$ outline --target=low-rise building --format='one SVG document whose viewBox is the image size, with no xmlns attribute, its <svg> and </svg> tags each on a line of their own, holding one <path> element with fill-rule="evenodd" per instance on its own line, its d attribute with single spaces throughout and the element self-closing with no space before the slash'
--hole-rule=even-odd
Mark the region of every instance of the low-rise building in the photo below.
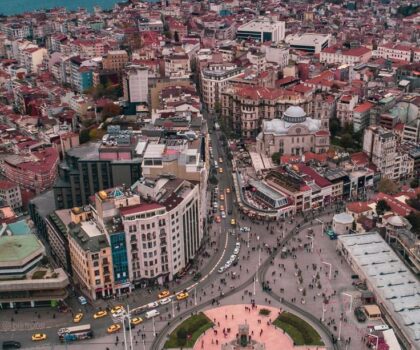
<svg viewBox="0 0 420 350">
<path fill-rule="evenodd" d="M 361 47 L 348 49 L 344 50 L 336 47 L 329 47 L 322 50 L 320 54 L 320 61 L 329 64 L 339 64 L 343 65 L 346 64 L 353 65 L 359 63 L 367 63 L 372 56 L 372 51 L 365 47 Z"/>
<path fill-rule="evenodd" d="M 69 280 L 62 268 L 54 269 L 50 267 L 44 267 L 42 263 L 45 253 L 45 248 L 35 235 L 30 233 L 13 235 L 8 228 L 7 225 L 3 225 L 0 230 L 0 305 L 2 309 L 13 308 L 20 308 L 42 306 L 55 306 L 58 300 L 64 300 L 67 296 L 67 288 L 69 284 Z"/>
<path fill-rule="evenodd" d="M 283 40 L 285 35 L 285 21 L 276 21 L 269 18 L 258 18 L 249 22 L 238 27 L 236 34 L 236 38 L 243 40 L 251 39 L 262 42 L 266 42 L 268 41 L 272 42 L 277 43 Z"/>
<path fill-rule="evenodd" d="M 329 43 L 331 39 L 331 34 L 324 34 L 306 33 L 304 34 L 295 34 L 289 35 L 285 38 L 285 42 L 289 44 L 291 49 L 301 50 L 306 52 L 315 53 L 315 54 L 319 53 L 324 49 L 329 46 Z"/>
</svg>

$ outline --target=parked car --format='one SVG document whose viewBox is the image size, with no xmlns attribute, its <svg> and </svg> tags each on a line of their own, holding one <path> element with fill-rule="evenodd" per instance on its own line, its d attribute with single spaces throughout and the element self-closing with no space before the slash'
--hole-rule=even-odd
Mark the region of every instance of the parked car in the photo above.
<svg viewBox="0 0 420 350">
<path fill-rule="evenodd" d="M 193 280 L 194 281 L 198 281 L 202 276 L 203 275 L 199 272 L 198 272 L 194 275 Z"/>
<path fill-rule="evenodd" d="M 78 299 L 81 305 L 86 305 L 87 303 L 87 301 L 85 297 L 83 296 L 79 296 Z"/>
<path fill-rule="evenodd" d="M 355 307 L 354 313 L 356 317 L 356 319 L 360 322 L 365 322 L 367 318 L 366 315 L 361 307 L 357 307 L 356 309 Z"/>
</svg>

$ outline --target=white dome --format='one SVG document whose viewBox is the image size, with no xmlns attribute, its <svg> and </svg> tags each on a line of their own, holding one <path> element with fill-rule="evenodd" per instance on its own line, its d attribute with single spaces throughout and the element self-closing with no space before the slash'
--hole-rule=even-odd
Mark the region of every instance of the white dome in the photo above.
<svg viewBox="0 0 420 350">
<path fill-rule="evenodd" d="M 352 224 L 354 220 L 352 216 L 353 215 L 348 214 L 344 212 L 343 213 L 335 214 L 333 218 L 333 220 L 335 223 L 346 224 Z"/>
<path fill-rule="evenodd" d="M 387 219 L 387 222 L 391 225 L 395 227 L 404 227 L 405 225 L 405 224 L 401 217 L 396 215 L 394 216 L 392 216 Z"/>
<path fill-rule="evenodd" d="M 289 122 L 292 123 L 300 123 L 306 120 L 306 113 L 301 107 L 297 106 L 291 106 L 287 108 L 287 109 L 284 113 L 284 119 Z"/>
</svg>

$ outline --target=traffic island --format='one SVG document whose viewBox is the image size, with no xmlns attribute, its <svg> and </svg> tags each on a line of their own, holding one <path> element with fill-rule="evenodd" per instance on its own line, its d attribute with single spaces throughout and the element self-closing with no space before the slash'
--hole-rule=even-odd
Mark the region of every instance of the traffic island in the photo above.
<svg viewBox="0 0 420 350">
<path fill-rule="evenodd" d="M 325 346 L 320 336 L 316 330 L 308 323 L 297 316 L 288 312 L 283 312 L 277 317 L 273 323 L 276 327 L 280 328 L 290 336 L 296 346 L 306 345 L 311 346 Z"/>
<path fill-rule="evenodd" d="M 169 335 L 169 339 L 165 342 L 164 349 L 176 348 L 192 348 L 197 340 L 205 331 L 213 326 L 213 324 L 209 318 L 203 313 L 199 313 L 190 317 L 184 321 Z"/>
</svg>

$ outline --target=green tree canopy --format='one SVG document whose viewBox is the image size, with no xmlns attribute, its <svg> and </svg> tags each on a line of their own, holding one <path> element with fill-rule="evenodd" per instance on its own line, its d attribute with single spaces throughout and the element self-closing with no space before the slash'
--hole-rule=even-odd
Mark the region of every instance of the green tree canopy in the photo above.
<svg viewBox="0 0 420 350">
<path fill-rule="evenodd" d="M 384 200 L 379 200 L 377 203 L 376 207 L 376 211 L 377 215 L 381 216 L 382 215 L 386 212 L 390 210 L 391 209 L 387 202 Z"/>
<path fill-rule="evenodd" d="M 390 179 L 386 178 L 383 178 L 379 181 L 378 186 L 378 191 L 381 192 L 388 194 L 393 194 L 397 192 L 398 190 L 398 186 L 395 182 Z"/>
</svg>

